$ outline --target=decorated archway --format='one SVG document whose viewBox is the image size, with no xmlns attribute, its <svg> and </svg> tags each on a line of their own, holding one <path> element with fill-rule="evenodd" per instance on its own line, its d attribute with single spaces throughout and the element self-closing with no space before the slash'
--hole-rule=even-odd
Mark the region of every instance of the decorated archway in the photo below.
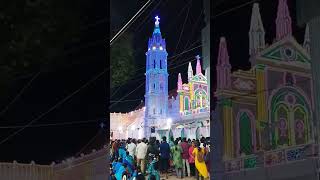
<svg viewBox="0 0 320 180">
<path fill-rule="evenodd" d="M 305 95 L 295 87 L 286 86 L 276 90 L 272 94 L 269 100 L 269 121 L 272 127 L 271 138 L 272 136 L 271 142 L 273 149 L 280 145 L 294 145 L 303 144 L 307 143 L 310 138 L 312 138 L 311 117 L 311 108 L 310 103 Z"/>
<path fill-rule="evenodd" d="M 255 122 L 255 118 L 251 111 L 250 111 L 246 109 L 242 109 L 237 113 L 236 123 L 237 131 L 236 129 L 237 134 L 235 138 L 238 138 L 234 140 L 236 140 L 237 144 L 236 143 L 237 150 L 236 148 L 237 152 L 235 152 L 239 155 L 243 153 L 247 155 L 251 154 L 256 151 L 256 133 L 255 128 L 256 130 Z"/>
</svg>

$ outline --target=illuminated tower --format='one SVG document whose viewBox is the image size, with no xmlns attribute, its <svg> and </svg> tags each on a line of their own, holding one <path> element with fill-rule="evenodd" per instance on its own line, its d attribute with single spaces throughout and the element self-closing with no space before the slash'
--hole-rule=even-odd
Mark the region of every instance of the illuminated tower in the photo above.
<svg viewBox="0 0 320 180">
<path fill-rule="evenodd" d="M 160 30 L 159 23 L 160 18 L 156 15 L 155 27 L 151 38 L 149 38 L 148 46 L 148 50 L 146 53 L 146 74 L 145 72 L 146 80 L 145 99 L 145 103 L 146 111 L 145 109 L 144 130 L 144 137 L 150 137 L 151 133 L 151 128 L 158 125 L 166 121 L 168 109 L 168 83 L 167 60 L 167 55 L 165 39 L 162 38 Z"/>
</svg>

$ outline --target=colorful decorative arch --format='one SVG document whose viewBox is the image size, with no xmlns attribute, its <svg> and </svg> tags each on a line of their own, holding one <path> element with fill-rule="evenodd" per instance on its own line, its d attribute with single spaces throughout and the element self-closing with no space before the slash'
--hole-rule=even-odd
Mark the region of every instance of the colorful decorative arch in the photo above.
<svg viewBox="0 0 320 180">
<path fill-rule="evenodd" d="M 253 114 L 250 110 L 246 109 L 240 109 L 240 110 L 237 115 L 236 122 L 236 129 L 237 137 L 236 141 L 237 143 L 236 145 L 237 155 L 240 155 L 241 146 L 246 146 L 246 154 L 250 154 L 256 151 L 256 131 L 255 118 Z M 246 143 L 248 144 L 243 144 L 240 142 Z"/>
<path fill-rule="evenodd" d="M 299 88 L 295 87 L 283 86 L 273 91 L 268 101 L 269 113 L 269 121 L 272 126 L 271 139 L 271 143 L 274 149 L 279 145 L 279 131 L 278 131 L 280 119 L 277 113 L 279 108 L 286 106 L 288 113 L 288 122 L 287 120 L 288 129 L 292 129 L 295 125 L 295 121 L 294 114 L 296 107 L 300 107 L 306 115 L 304 120 L 300 121 L 300 127 L 303 123 L 303 128 L 307 128 L 306 133 L 307 138 L 304 140 L 311 138 L 311 131 L 312 129 L 310 124 L 311 110 L 311 104 L 306 95 Z M 295 133 L 294 129 L 292 131 L 288 130 L 288 145 L 295 145 Z M 290 103 L 287 99 L 287 95 L 294 96 L 294 103 Z"/>
</svg>

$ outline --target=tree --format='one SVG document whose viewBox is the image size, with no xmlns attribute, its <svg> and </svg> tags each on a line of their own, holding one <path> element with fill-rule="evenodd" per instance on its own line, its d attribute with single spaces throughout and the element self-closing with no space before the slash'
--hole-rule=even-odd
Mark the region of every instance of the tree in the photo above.
<svg viewBox="0 0 320 180">
<path fill-rule="evenodd" d="M 128 81 L 130 79 L 131 79 L 135 72 L 134 73 L 135 68 L 134 61 L 133 37 L 131 33 L 125 33 L 113 44 L 112 45 L 110 51 L 111 56 L 110 59 L 110 64 L 111 72 L 110 70 L 111 84 L 111 89 L 122 85 Z"/>
<path fill-rule="evenodd" d="M 1 35 L 0 46 L 0 68 L 5 68 L 11 77 L 27 73 L 33 72 L 44 65 L 62 59 L 60 56 L 67 44 L 74 42 L 80 36 L 81 22 L 81 0 L 75 2 L 67 1 L 45 0 L 13 0 L 9 1 L 0 1 L 0 28 Z"/>
<path fill-rule="evenodd" d="M 44 70 L 44 67 L 48 67 L 54 64 L 64 63 L 62 56 L 66 46 L 68 43 L 72 43 L 79 39 L 81 32 L 81 13 L 83 5 L 82 4 L 82 0 L 73 1 L 41 0 L 12 0 L 8 1 L 0 1 L 0 76 L 0 80 L 1 92 L 10 85 L 15 78 L 32 74 L 34 74 L 40 70 Z M 4 96 L 3 95 L 0 91 L 0 96 Z"/>
</svg>

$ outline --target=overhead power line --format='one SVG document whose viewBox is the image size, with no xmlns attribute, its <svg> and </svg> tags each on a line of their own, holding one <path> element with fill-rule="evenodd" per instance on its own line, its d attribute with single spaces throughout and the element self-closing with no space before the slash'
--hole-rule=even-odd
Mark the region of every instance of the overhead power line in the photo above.
<svg viewBox="0 0 320 180">
<path fill-rule="evenodd" d="M 36 118 L 32 120 L 27 124 L 18 130 L 14 132 L 5 138 L 0 142 L 0 146 L 1 145 L 7 141 L 11 138 L 13 137 L 39 120 L 52 111 L 64 103 L 76 94 L 80 92 L 83 89 L 95 81 L 99 78 L 105 73 L 107 72 L 107 67 L 105 70 L 97 75 L 93 78 L 87 82 L 82 86 L 78 89 L 60 101 L 52 107 L 47 111 L 43 113 L 39 116 Z"/>
<path fill-rule="evenodd" d="M 144 5 L 142 8 L 140 8 L 138 12 L 123 26 L 119 31 L 110 41 L 110 46 L 119 38 L 121 34 L 123 34 L 126 29 L 133 23 L 135 19 L 141 15 L 141 12 L 145 11 L 146 8 L 151 5 L 152 0 L 148 0 Z"/>
<path fill-rule="evenodd" d="M 73 121 L 69 122 L 57 123 L 44 124 L 32 125 L 28 126 L 28 128 L 41 127 L 59 126 L 71 125 L 80 124 L 85 124 L 90 123 L 97 122 L 100 120 L 90 120 L 86 121 Z M 25 125 L 21 125 L 19 126 L 0 126 L 0 129 L 10 129 L 23 128 L 24 126 Z"/>
</svg>

